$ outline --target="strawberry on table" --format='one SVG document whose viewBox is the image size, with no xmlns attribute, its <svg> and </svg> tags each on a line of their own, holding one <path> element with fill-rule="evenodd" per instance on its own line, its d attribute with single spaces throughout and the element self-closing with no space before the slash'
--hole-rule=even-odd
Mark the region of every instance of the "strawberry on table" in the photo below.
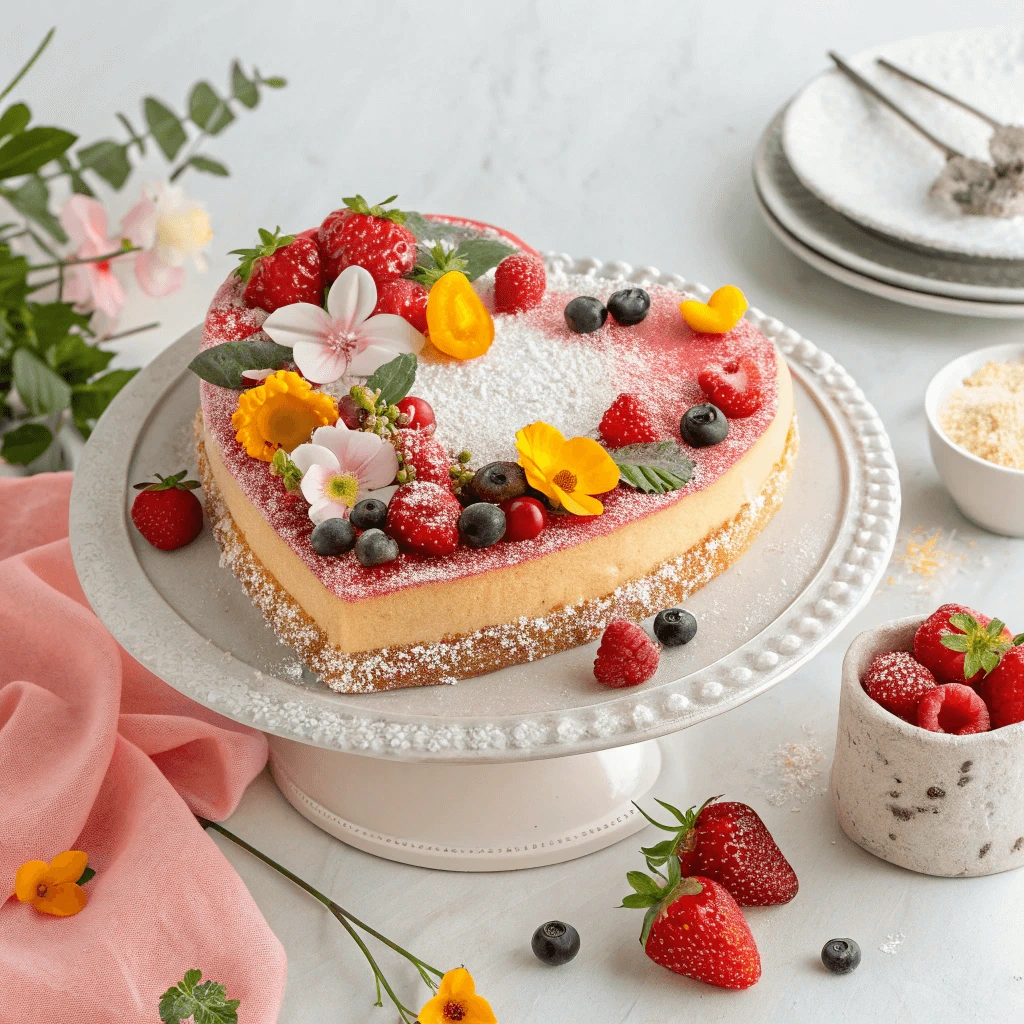
<svg viewBox="0 0 1024 1024">
<path fill-rule="evenodd" d="M 754 359 L 747 355 L 723 364 L 711 364 L 698 374 L 698 384 L 710 402 L 731 418 L 743 418 L 751 415 L 761 408 L 765 399 L 765 391 L 761 369 Z"/>
<path fill-rule="evenodd" d="M 511 254 L 501 261 L 495 270 L 494 295 L 494 307 L 496 313 L 520 313 L 532 308 L 540 302 L 544 295 L 546 287 L 546 271 L 543 263 L 538 257 L 520 252 Z"/>
<path fill-rule="evenodd" d="M 1024 633 L 1015 638 L 1015 646 L 1003 656 L 998 666 L 984 679 L 979 688 L 979 692 L 988 708 L 992 728 L 996 729 L 1024 721 L 1024 645 Z"/>
<path fill-rule="evenodd" d="M 323 299 L 324 278 L 319 248 L 311 238 L 292 235 L 280 235 L 280 226 L 273 233 L 259 228 L 260 244 L 254 248 L 233 250 L 231 254 L 240 255 L 242 259 L 236 272 L 246 283 L 243 299 L 249 307 L 257 307 L 271 313 L 283 306 L 304 302 L 320 306 Z"/>
<path fill-rule="evenodd" d="M 384 209 L 398 197 L 391 197 L 371 207 L 361 195 L 343 199 L 345 207 L 329 214 L 322 223 L 317 236 L 328 282 L 333 281 L 347 266 L 358 265 L 367 270 L 378 286 L 402 277 L 413 269 L 417 258 L 416 237 L 404 225 L 407 214 L 397 209 Z"/>
<path fill-rule="evenodd" d="M 679 858 L 684 875 L 705 875 L 725 887 L 741 906 L 767 906 L 788 903 L 797 895 L 799 885 L 797 876 L 757 813 L 750 806 L 737 802 L 717 803 L 718 797 L 711 797 L 698 810 L 693 807 L 684 812 L 661 800 L 655 801 L 676 818 L 676 823 L 664 824 L 656 821 L 639 808 L 649 822 L 666 831 L 673 833 L 673 837 L 643 850 L 650 868 L 657 869 L 675 857 Z"/>
<path fill-rule="evenodd" d="M 708 984 L 731 989 L 746 989 L 757 982 L 761 973 L 760 957 L 751 932 L 737 903 L 725 888 L 712 879 L 704 876 L 682 877 L 679 859 L 673 856 L 668 859 L 668 879 L 656 879 L 640 871 L 628 872 L 627 879 L 635 891 L 623 899 L 622 907 L 647 909 L 640 940 L 647 956 L 656 963 L 678 973 Z"/>
<path fill-rule="evenodd" d="M 914 640 L 914 658 L 930 670 L 939 683 L 979 684 L 985 674 L 994 669 L 1002 656 L 1013 645 L 1013 637 L 1001 621 L 992 619 L 966 606 L 950 603 L 940 607 L 917 630 Z"/>
<path fill-rule="evenodd" d="M 157 482 L 144 482 L 133 486 L 140 491 L 132 504 L 131 517 L 136 528 L 151 545 L 161 550 L 170 551 L 188 544 L 198 536 L 203 527 L 203 508 L 192 491 L 201 485 L 196 480 L 186 480 L 187 470 L 166 478 L 157 474 Z"/>
</svg>

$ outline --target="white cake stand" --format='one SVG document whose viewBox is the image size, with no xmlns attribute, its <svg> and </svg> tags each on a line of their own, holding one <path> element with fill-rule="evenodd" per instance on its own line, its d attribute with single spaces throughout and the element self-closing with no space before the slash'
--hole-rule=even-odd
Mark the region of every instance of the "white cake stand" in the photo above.
<svg viewBox="0 0 1024 1024">
<path fill-rule="evenodd" d="M 879 417 L 850 376 L 827 353 L 753 308 L 747 317 L 782 349 L 794 373 L 802 447 L 784 506 L 740 562 L 686 602 L 701 624 L 697 638 L 684 648 L 665 651 L 656 678 L 636 689 L 611 691 L 596 685 L 591 672 L 594 644 L 447 687 L 428 687 L 371 695 L 338 695 L 316 681 L 275 636 L 225 567 L 209 529 L 187 548 L 167 555 L 150 547 L 130 525 L 131 483 L 194 465 L 192 422 L 198 403 L 198 381 L 185 369 L 199 345 L 200 328 L 189 332 L 140 372 L 101 418 L 77 469 L 71 501 L 71 543 L 78 575 L 94 611 L 128 651 L 155 674 L 199 703 L 269 734 L 273 775 L 289 801 L 312 822 L 351 845 L 389 859 L 436 868 L 478 871 L 531 867 L 577 858 L 633 834 L 646 824 L 632 804 L 657 782 L 661 759 L 656 739 L 733 708 L 786 678 L 835 635 L 870 595 L 887 565 L 899 523 L 900 487 L 889 440 Z M 645 284 L 665 283 L 705 299 L 709 289 L 652 269 L 551 255 L 550 266 Z M 683 780 L 675 779 L 672 793 L 686 792 Z"/>
</svg>

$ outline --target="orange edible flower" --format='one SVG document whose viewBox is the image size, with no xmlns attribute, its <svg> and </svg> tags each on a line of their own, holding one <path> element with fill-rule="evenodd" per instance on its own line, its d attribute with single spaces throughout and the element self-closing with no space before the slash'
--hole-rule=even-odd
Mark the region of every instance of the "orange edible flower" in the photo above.
<svg viewBox="0 0 1024 1024">
<path fill-rule="evenodd" d="M 21 865 L 16 874 L 14 892 L 20 902 L 31 902 L 36 911 L 56 916 L 63 917 L 75 915 L 86 906 L 87 898 L 85 890 L 77 884 L 88 866 L 88 855 L 81 851 L 71 850 L 59 854 L 48 863 L 40 860 L 31 860 Z"/>
<path fill-rule="evenodd" d="M 693 330 L 704 333 L 723 334 L 733 329 L 747 310 L 747 301 L 741 289 L 731 285 L 726 285 L 715 291 L 706 304 L 692 299 L 680 303 L 680 311 L 685 321 Z"/>
<path fill-rule="evenodd" d="M 418 1015 L 419 1024 L 451 1024 L 456 1021 L 465 1024 L 497 1024 L 497 1020 L 488 1002 L 476 993 L 473 978 L 465 968 L 458 968 L 446 973 L 443 977 L 437 994 L 423 1006 Z"/>
<path fill-rule="evenodd" d="M 439 350 L 462 361 L 484 355 L 492 344 L 494 336 L 494 321 L 464 273 L 458 271 L 450 271 L 438 279 L 431 287 L 426 305 L 426 316 L 430 341 Z"/>
<path fill-rule="evenodd" d="M 616 487 L 620 478 L 619 468 L 605 449 L 591 438 L 579 437 L 568 440 L 554 427 L 541 420 L 519 430 L 516 436 L 519 460 L 530 485 L 543 493 L 556 504 L 577 515 L 585 516 L 600 515 L 603 511 L 603 504 L 591 495 L 609 492 Z"/>
</svg>

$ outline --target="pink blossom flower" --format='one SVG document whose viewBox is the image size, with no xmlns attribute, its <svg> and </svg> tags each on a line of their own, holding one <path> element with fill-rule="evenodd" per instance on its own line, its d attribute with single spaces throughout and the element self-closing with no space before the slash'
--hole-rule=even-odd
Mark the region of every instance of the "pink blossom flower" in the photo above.
<svg viewBox="0 0 1024 1024">
<path fill-rule="evenodd" d="M 108 238 L 107 216 L 103 205 L 96 199 L 76 193 L 68 200 L 60 214 L 60 222 L 75 248 L 75 258 L 94 261 L 67 266 L 64 271 L 63 297 L 83 311 L 100 310 L 112 319 L 116 319 L 125 305 L 126 298 L 123 286 L 114 273 L 113 260 L 96 261 L 95 257 L 118 251 L 122 240 Z"/>
<path fill-rule="evenodd" d="M 312 442 L 297 446 L 289 456 L 302 473 L 301 492 L 310 504 L 309 517 L 316 525 L 330 518 L 348 518 L 353 506 L 369 492 L 390 485 L 394 480 L 399 468 L 397 455 L 392 444 L 373 433 L 351 430 L 342 425 L 321 427 L 313 432 Z"/>
<path fill-rule="evenodd" d="M 377 303 L 377 290 L 372 276 L 362 267 L 350 266 L 334 281 L 328 293 L 326 311 L 311 303 L 295 303 L 279 308 L 269 316 L 263 325 L 264 332 L 280 345 L 292 348 L 294 361 L 305 378 L 316 384 L 332 383 L 346 374 L 368 376 L 385 363 L 404 353 L 418 353 L 424 346 L 425 338 L 403 318 L 394 314 L 371 315 Z"/>
</svg>

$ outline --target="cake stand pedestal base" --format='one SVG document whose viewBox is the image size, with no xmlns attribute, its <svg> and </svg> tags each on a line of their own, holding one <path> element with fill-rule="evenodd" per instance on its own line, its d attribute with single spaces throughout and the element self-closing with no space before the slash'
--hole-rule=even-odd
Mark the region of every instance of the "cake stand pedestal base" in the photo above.
<svg viewBox="0 0 1024 1024">
<path fill-rule="evenodd" d="M 571 860 L 607 847 L 640 831 L 647 823 L 631 802 L 644 796 L 656 782 L 661 768 L 661 752 L 655 740 L 602 751 L 540 760 L 492 764 L 428 764 L 404 762 L 330 750 L 270 735 L 271 769 L 276 783 L 292 805 L 317 826 L 350 845 L 383 858 L 429 868 L 458 871 L 492 871 L 528 868 Z"/>
</svg>

